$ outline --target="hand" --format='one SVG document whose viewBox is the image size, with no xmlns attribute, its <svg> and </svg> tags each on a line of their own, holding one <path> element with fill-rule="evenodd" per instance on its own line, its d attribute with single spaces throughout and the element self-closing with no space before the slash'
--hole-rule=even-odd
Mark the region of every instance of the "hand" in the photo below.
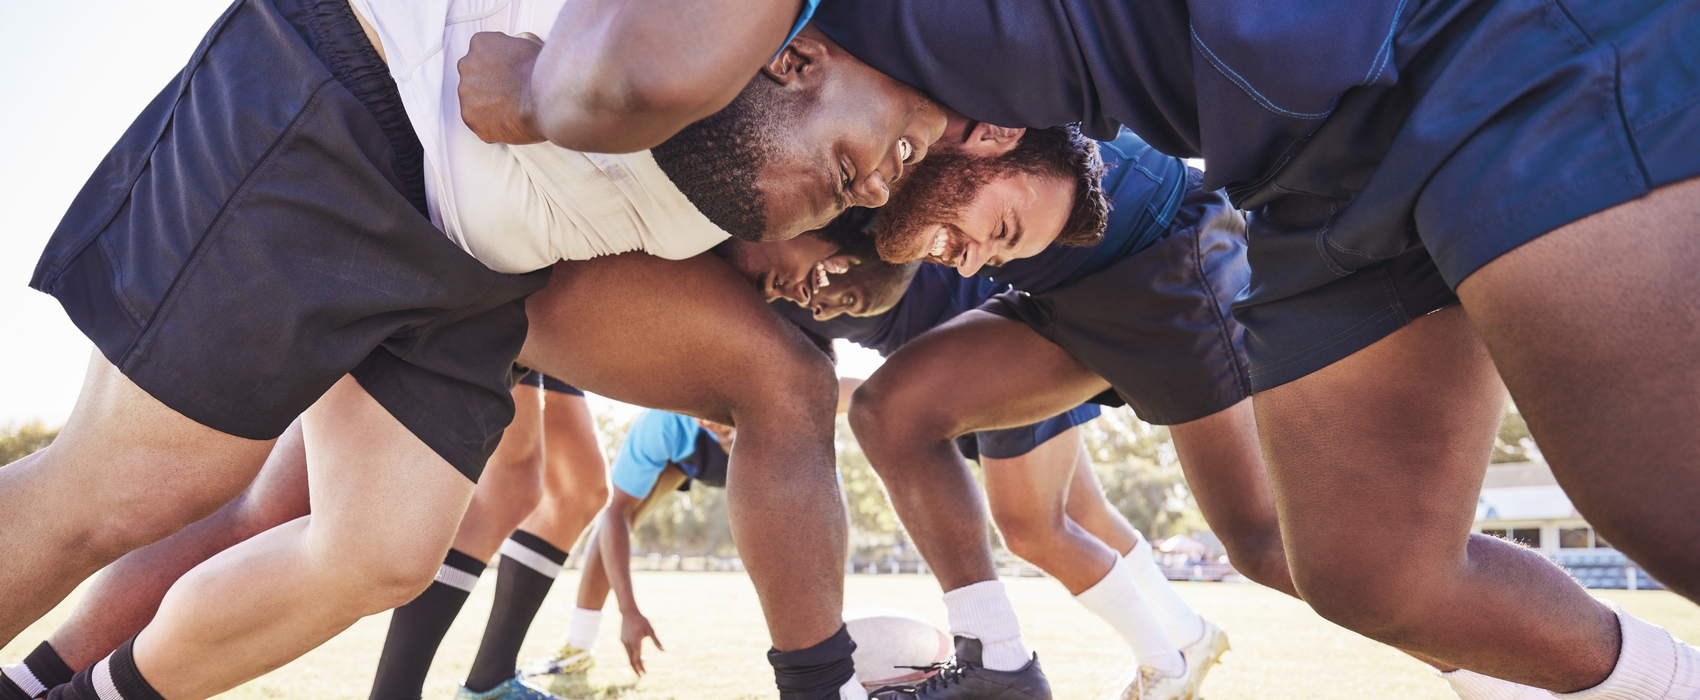
<svg viewBox="0 0 1700 700">
<path fill-rule="evenodd" d="M 545 138 L 537 126 L 532 105 L 531 75 L 544 42 L 531 33 L 511 36 L 497 32 L 479 32 L 472 37 L 468 53 L 457 62 L 461 79 L 458 88 L 462 119 L 475 134 L 488 143 L 527 144 L 543 142 Z"/>
<path fill-rule="evenodd" d="M 628 613 L 622 613 L 622 621 L 621 640 L 626 649 L 631 667 L 641 677 L 646 671 L 643 663 L 642 644 L 646 637 L 652 640 L 659 651 L 666 651 L 647 619 L 640 613 L 635 611 Z"/>
</svg>

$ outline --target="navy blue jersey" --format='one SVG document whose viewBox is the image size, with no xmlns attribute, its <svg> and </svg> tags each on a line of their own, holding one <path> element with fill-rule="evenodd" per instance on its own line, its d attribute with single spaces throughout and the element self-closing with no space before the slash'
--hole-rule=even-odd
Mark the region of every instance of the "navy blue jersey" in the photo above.
<svg viewBox="0 0 1700 700">
<path fill-rule="evenodd" d="M 960 277 L 954 269 L 923 262 L 898 303 L 889 312 L 871 317 L 857 317 L 842 315 L 824 322 L 814 320 L 808 311 L 791 302 L 780 301 L 774 303 L 784 316 L 806 329 L 828 338 L 844 339 L 887 356 L 912 339 L 962 313 L 974 308 L 1008 287 L 979 277 Z"/>
<path fill-rule="evenodd" d="M 1088 247 L 1050 246 L 1036 256 L 1012 261 L 1000 267 L 983 267 L 977 275 L 1035 294 L 1068 284 L 1105 269 L 1151 246 L 1161 239 L 1172 222 L 1187 189 L 1188 167 L 1179 159 L 1160 153 L 1125 128 L 1114 141 L 1101 142 L 1102 159 L 1109 168 L 1103 180 L 1103 186 L 1111 206 L 1103 241 Z"/>
<path fill-rule="evenodd" d="M 817 27 L 866 63 L 927 93 L 970 118 L 1010 127 L 1044 127 L 1079 122 L 1089 136 L 1108 141 L 1124 123 L 1165 154 L 1208 159 L 1207 189 L 1256 180 L 1273 170 L 1331 113 L 1343 92 L 1358 86 L 1384 86 L 1396 83 L 1393 40 L 1419 9 L 1432 15 L 1475 0 L 1439 0 L 1427 3 L 1384 0 L 823 0 L 813 19 Z M 1399 43 L 1401 57 L 1421 47 Z"/>
</svg>

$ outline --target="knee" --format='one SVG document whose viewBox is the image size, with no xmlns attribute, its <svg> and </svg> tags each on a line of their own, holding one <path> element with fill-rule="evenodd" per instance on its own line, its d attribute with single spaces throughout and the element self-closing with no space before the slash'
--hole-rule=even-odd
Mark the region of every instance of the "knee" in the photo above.
<svg viewBox="0 0 1700 700">
<path fill-rule="evenodd" d="M 1054 518 L 1036 512 L 1003 508 L 994 503 L 992 507 L 992 515 L 1007 548 L 1016 555 L 1029 562 L 1037 564 L 1047 559 L 1049 553 L 1056 551 L 1056 544 L 1060 537 L 1062 528 L 1066 527 L 1060 517 Z"/>
<path fill-rule="evenodd" d="M 948 440 L 952 437 L 937 416 L 927 414 L 926 409 L 935 408 L 935 404 L 909 395 L 905 387 L 894 386 L 877 373 L 854 392 L 848 411 L 848 421 L 859 443 L 879 449 L 883 446 L 892 446 L 897 449 L 922 443 Z"/>
<path fill-rule="evenodd" d="M 1230 562 L 1239 573 L 1259 584 L 1284 591 L 1292 591 L 1293 587 L 1280 532 L 1276 530 L 1263 530 L 1228 531 L 1223 537 L 1223 544 Z"/>
<path fill-rule="evenodd" d="M 1425 599 L 1421 585 L 1412 584 L 1422 579 L 1403 567 L 1380 567 L 1373 565 L 1358 565 L 1348 560 L 1337 560 L 1324 571 L 1298 566 L 1292 573 L 1293 581 L 1303 600 L 1318 614 L 1331 622 L 1375 640 L 1399 647 L 1423 626 Z"/>
<path fill-rule="evenodd" d="M 402 546 L 394 548 L 375 547 L 351 556 L 338 556 L 324 563 L 329 565 L 328 573 L 346 594 L 339 600 L 346 600 L 356 607 L 361 615 L 374 614 L 409 603 L 431 585 L 443 561 L 445 552 L 433 547 Z"/>
<path fill-rule="evenodd" d="M 106 504 L 97 507 L 94 522 L 85 530 L 80 549 L 110 558 L 114 558 L 169 537 L 187 526 L 214 514 L 232 498 L 231 493 L 210 492 L 182 492 L 166 497 L 145 493 L 119 493 L 115 499 L 102 499 Z"/>
<path fill-rule="evenodd" d="M 836 414 L 838 383 L 835 369 L 820 351 L 797 339 L 795 346 L 764 358 L 762 367 L 751 367 L 744 380 L 731 384 L 727 389 L 735 426 L 742 431 L 753 424 L 767 424 L 776 421 L 791 425 L 798 422 L 819 423 L 829 430 Z"/>
</svg>

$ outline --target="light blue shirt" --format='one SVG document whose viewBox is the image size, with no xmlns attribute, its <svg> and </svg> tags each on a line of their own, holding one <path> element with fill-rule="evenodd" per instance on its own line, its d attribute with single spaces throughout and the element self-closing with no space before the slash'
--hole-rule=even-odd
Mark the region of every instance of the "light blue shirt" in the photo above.
<svg viewBox="0 0 1700 700">
<path fill-rule="evenodd" d="M 695 453 L 698 434 L 704 430 L 694 418 L 654 409 L 646 409 L 634 422 L 626 435 L 614 463 L 610 479 L 614 486 L 634 498 L 642 499 L 650 494 L 663 470 L 671 463 L 681 462 Z"/>
</svg>

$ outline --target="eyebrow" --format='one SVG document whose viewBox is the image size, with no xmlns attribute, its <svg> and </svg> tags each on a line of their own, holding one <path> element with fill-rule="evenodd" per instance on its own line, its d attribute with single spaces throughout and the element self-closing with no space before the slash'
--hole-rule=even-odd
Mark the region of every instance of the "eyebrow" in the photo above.
<svg viewBox="0 0 1700 700">
<path fill-rule="evenodd" d="M 1015 231 L 1009 241 L 1009 248 L 1013 250 L 1019 247 L 1025 232 L 1024 224 L 1021 219 L 1018 212 L 1012 211 L 1011 216 L 1014 223 Z"/>
</svg>

